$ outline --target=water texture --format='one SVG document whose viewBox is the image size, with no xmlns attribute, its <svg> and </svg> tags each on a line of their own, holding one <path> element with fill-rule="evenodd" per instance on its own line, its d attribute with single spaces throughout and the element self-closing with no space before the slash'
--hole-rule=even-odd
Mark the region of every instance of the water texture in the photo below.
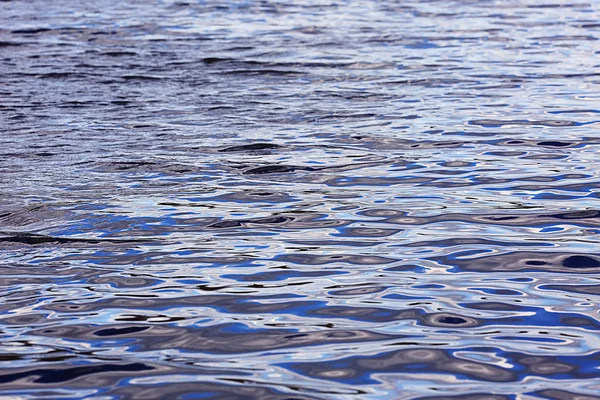
<svg viewBox="0 0 600 400">
<path fill-rule="evenodd" d="M 0 399 L 525 399 L 587 400 L 600 398 L 600 186 L 600 2 L 583 0 L 415 1 L 203 1 L 13 0 L 0 3 Z"/>
</svg>

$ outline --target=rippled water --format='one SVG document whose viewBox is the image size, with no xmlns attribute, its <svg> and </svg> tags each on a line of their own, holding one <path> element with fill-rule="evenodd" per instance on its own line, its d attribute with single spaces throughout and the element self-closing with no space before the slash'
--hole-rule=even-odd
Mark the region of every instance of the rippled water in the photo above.
<svg viewBox="0 0 600 400">
<path fill-rule="evenodd" d="M 248 399 L 598 399 L 600 391 L 600 199 L 600 41 L 600 4 L 595 1 L 256 1 L 13 1 L 0 2 L 0 286 L 0 398 L 5 399 Z"/>
</svg>

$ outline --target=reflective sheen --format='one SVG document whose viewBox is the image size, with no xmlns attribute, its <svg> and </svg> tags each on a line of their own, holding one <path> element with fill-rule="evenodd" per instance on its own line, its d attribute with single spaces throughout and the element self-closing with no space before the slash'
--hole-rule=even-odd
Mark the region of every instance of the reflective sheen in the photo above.
<svg viewBox="0 0 600 400">
<path fill-rule="evenodd" d="M 216 1 L 212 0 L 90 1 L 0 0 L 0 397 L 9 399 L 468 399 L 473 400 L 598 399 L 600 391 L 600 188 L 600 2 L 572 0 L 424 1 Z"/>
</svg>

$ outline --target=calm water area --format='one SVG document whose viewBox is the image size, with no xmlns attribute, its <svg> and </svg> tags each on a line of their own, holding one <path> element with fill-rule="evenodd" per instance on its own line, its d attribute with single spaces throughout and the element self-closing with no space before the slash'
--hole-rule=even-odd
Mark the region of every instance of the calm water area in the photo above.
<svg viewBox="0 0 600 400">
<path fill-rule="evenodd" d="M 600 0 L 397 1 L 347 0 L 214 1 L 136 0 L 5 0 L 0 2 L 0 399 L 174 399 L 593 400 L 600 396 Z"/>
</svg>

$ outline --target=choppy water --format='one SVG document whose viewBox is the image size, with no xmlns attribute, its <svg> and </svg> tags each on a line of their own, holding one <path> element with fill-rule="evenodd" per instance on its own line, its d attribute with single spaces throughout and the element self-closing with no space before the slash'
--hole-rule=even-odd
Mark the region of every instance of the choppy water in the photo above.
<svg viewBox="0 0 600 400">
<path fill-rule="evenodd" d="M 227 1 L 16 1 L 0 2 L 0 335 L 0 397 L 14 399 L 247 399 L 598 399 L 600 391 L 600 199 L 600 41 L 600 4 L 595 1 Z"/>
</svg>

